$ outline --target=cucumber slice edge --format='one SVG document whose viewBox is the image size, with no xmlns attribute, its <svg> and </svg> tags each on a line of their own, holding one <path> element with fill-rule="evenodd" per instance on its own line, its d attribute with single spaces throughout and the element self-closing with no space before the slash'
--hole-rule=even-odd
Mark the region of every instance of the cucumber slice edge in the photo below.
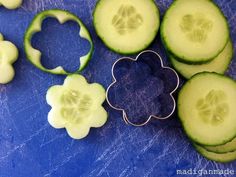
<svg viewBox="0 0 236 177">
<path fill-rule="evenodd" d="M 225 153 L 220 154 L 218 153 L 211 152 L 207 150 L 201 146 L 197 145 L 198 144 L 193 144 L 193 145 L 197 151 L 199 153 L 209 160 L 218 162 L 223 163 L 229 163 L 235 160 L 236 160 L 236 151 Z"/>
<path fill-rule="evenodd" d="M 212 68 L 211 67 L 209 71 L 206 69 L 205 71 L 201 71 L 199 67 L 199 72 L 195 73 L 206 72 L 215 72 L 219 74 L 223 74 L 227 71 L 228 67 L 230 64 L 232 60 L 234 53 L 232 40 L 229 40 L 229 41 L 223 51 L 215 58 L 211 61 L 210 62 L 199 65 L 191 65 L 187 64 L 179 62 L 175 57 L 170 54 L 169 55 L 169 59 L 171 63 L 178 73 L 180 73 L 184 78 L 189 79 L 196 74 L 194 74 L 186 73 L 184 72 L 183 68 L 182 69 L 180 68 L 181 66 L 184 67 L 185 66 L 187 67 L 185 68 L 186 70 L 188 65 L 191 67 L 192 66 L 200 67 L 202 65 L 203 67 L 207 67 L 206 66 L 209 65 L 215 61 L 220 59 L 223 60 L 227 60 L 222 62 L 224 62 L 221 69 L 218 68 L 218 71 L 217 69 L 215 70 Z M 226 53 L 228 55 L 226 59 L 225 58 L 224 53 L 225 51 Z M 227 52 L 227 51 L 228 49 L 230 53 L 229 55 Z M 190 68 L 188 69 L 192 71 L 194 71 Z M 217 58 L 220 57 L 222 58 Z M 179 67 L 177 66 L 180 65 Z M 224 56 L 221 56 L 222 55 Z M 211 70 L 213 71 L 210 71 Z"/>
</svg>

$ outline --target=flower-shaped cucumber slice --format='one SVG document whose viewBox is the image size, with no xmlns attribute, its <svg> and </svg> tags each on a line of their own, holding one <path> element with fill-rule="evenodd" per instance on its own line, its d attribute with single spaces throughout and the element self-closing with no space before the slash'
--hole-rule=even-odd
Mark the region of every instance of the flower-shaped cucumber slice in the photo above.
<svg viewBox="0 0 236 177">
<path fill-rule="evenodd" d="M 0 34 L 0 84 L 4 84 L 8 83 L 14 78 L 15 72 L 13 67 L 12 64 L 17 60 L 18 56 L 18 50 L 16 46 L 12 43 L 8 41 L 5 41 L 1 33 Z"/>
<path fill-rule="evenodd" d="M 97 128 L 103 126 L 107 120 L 108 115 L 102 105 L 105 100 L 105 89 L 101 85 L 96 83 L 88 84 L 86 80 L 83 76 L 77 74 L 73 74 L 66 78 L 63 85 L 59 85 L 53 86 L 48 90 L 46 97 L 47 102 L 52 108 L 48 115 L 48 120 L 51 126 L 58 129 L 61 128 L 65 128 L 70 136 L 75 139 L 81 139 L 87 136 L 91 127 Z"/>
<path fill-rule="evenodd" d="M 179 78 L 176 72 L 171 68 L 164 66 L 161 58 L 158 54 L 152 51 L 145 51 L 141 53 L 134 59 L 128 57 L 124 57 L 115 62 L 112 69 L 112 73 L 114 81 L 107 90 L 107 101 L 111 107 L 117 110 L 122 111 L 124 121 L 129 124 L 136 126 L 142 126 L 148 123 L 152 118 L 159 119 L 166 119 L 170 117 L 173 113 L 175 109 L 176 105 L 175 100 L 172 94 L 175 92 L 178 87 L 179 83 Z"/>
<path fill-rule="evenodd" d="M 41 28 L 43 20 L 48 17 L 52 17 L 55 18 L 62 24 L 70 20 L 75 21 L 80 27 L 80 36 L 85 39 L 89 41 L 90 45 L 90 49 L 88 53 L 84 56 L 80 57 L 80 66 L 78 70 L 75 72 L 81 72 L 87 65 L 91 58 L 93 51 L 94 48 L 91 36 L 90 36 L 89 32 L 83 23 L 78 17 L 71 13 L 70 12 L 58 9 L 53 9 L 51 10 L 47 10 L 42 12 L 37 15 L 36 15 L 26 32 L 24 40 L 25 51 L 28 59 L 31 63 L 41 70 L 52 74 L 65 74 L 63 75 L 72 74 L 64 70 L 62 66 L 59 66 L 53 69 L 48 69 L 43 66 L 41 62 L 41 52 L 38 50 L 32 47 L 31 42 L 32 36 L 36 33 L 41 31 Z"/>
<path fill-rule="evenodd" d="M 7 8 L 10 9 L 15 9 L 21 6 L 22 2 L 22 0 L 0 0 L 0 7 L 2 5 Z"/>
</svg>

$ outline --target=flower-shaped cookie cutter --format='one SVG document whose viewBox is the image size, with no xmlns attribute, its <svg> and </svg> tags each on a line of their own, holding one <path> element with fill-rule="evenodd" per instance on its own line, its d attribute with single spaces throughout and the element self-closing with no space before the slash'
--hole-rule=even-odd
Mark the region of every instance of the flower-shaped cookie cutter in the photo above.
<svg viewBox="0 0 236 177">
<path fill-rule="evenodd" d="M 106 92 L 106 98 L 109 105 L 115 110 L 122 111 L 123 115 L 123 119 L 127 125 L 128 124 L 139 127 L 148 124 L 152 118 L 162 120 L 170 118 L 173 114 L 175 110 L 176 106 L 176 102 L 173 95 L 177 89 L 179 85 L 179 77 L 176 71 L 169 67 L 163 65 L 163 60 L 159 54 L 151 50 L 147 50 L 140 53 L 135 59 L 128 57 L 123 57 L 119 59 L 113 64 L 112 69 L 112 73 L 113 81 L 108 88 Z M 127 108 L 130 108 L 135 111 L 143 112 L 143 110 L 133 108 L 133 107 L 128 104 L 141 105 L 143 100 L 142 98 L 142 94 L 151 94 L 154 98 L 146 102 L 151 105 L 144 105 L 143 108 L 148 108 L 152 107 L 154 111 L 155 109 L 159 103 L 152 100 L 158 100 L 157 97 L 158 97 L 164 92 L 169 99 L 172 103 L 166 115 L 162 115 L 156 113 L 159 111 L 155 111 L 147 115 L 148 119 L 139 123 L 131 121 L 127 112 Z M 132 75 L 132 67 L 136 68 L 138 66 L 134 66 L 134 62 L 135 64 L 141 63 L 141 67 L 146 68 L 139 71 L 135 71 L 133 75 L 139 73 L 138 78 L 143 77 L 142 83 L 130 82 L 129 76 Z M 126 97 L 128 95 L 129 98 L 132 93 L 136 92 L 136 88 L 140 90 L 135 96 L 141 97 L 141 101 L 137 101 L 133 103 L 135 101 L 135 97 L 128 99 L 128 103 L 122 103 L 124 105 L 120 107 L 120 105 Z M 163 86 L 158 93 L 153 93 L 159 89 L 152 88 L 160 84 L 165 83 L 161 81 L 161 79 L 170 81 L 166 86 L 170 87 L 172 88 L 165 89 Z M 121 96 L 116 94 L 119 93 L 115 91 L 113 95 L 112 95 L 111 91 L 117 84 L 118 86 L 120 81 L 121 85 L 125 88 L 119 89 L 121 93 L 125 95 Z M 127 74 L 123 77 L 117 80 L 116 74 L 121 75 L 125 73 Z M 116 104 L 111 100 L 117 98 L 121 100 Z M 149 76 L 145 72 L 146 69 L 150 75 L 150 79 L 145 77 Z M 143 88 L 147 90 L 143 91 L 139 86 L 141 84 Z M 167 99 L 162 99 L 165 104 Z M 154 68 L 158 65 L 159 69 Z M 127 95 L 124 92 L 129 92 Z M 172 76 L 168 76 L 167 73 L 171 75 Z M 163 108 L 166 106 L 162 104 Z M 154 82 L 150 81 L 154 79 Z M 123 86 L 127 84 L 129 86 Z M 151 91 L 146 91 L 149 89 Z M 152 113 L 155 112 L 156 114 Z"/>
</svg>

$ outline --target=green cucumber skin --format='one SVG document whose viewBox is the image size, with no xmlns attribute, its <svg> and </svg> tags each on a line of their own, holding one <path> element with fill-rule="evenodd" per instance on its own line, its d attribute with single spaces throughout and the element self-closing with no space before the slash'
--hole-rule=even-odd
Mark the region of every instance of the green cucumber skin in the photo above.
<svg viewBox="0 0 236 177">
<path fill-rule="evenodd" d="M 226 63 L 225 67 L 221 73 L 217 72 L 219 74 L 224 74 L 227 70 L 233 58 L 234 54 L 233 43 L 231 42 L 232 43 L 231 47 L 231 51 L 232 51 L 227 64 Z M 173 61 L 174 60 L 170 59 L 169 60 L 174 68 L 177 70 L 175 71 L 179 71 L 177 72 L 181 74 L 180 75 L 184 77 L 184 78 L 188 80 L 189 79 L 192 77 L 186 77 L 188 76 L 183 73 L 185 72 L 183 72 L 180 70 L 179 70 L 174 66 Z M 171 55 L 170 53 L 166 54 L 169 56 L 169 59 Z M 207 64 L 208 63 L 205 63 L 201 65 Z M 212 62 L 214 60 L 213 58 Z M 176 59 L 175 57 L 174 59 Z M 193 65 L 192 63 L 191 65 Z M 199 73 L 201 73 L 200 71 Z"/>
<path fill-rule="evenodd" d="M 235 135 L 227 140 L 225 140 L 220 143 L 212 145 L 213 144 L 202 144 L 202 143 L 198 141 L 199 140 L 195 138 L 189 135 L 189 134 L 184 127 L 185 126 L 182 126 L 184 131 L 189 139 L 193 142 L 200 145 L 201 146 L 216 146 L 223 145 L 231 141 L 235 138 L 236 138 L 236 132 Z M 236 81 L 228 77 L 225 77 L 224 75 L 213 72 L 201 72 L 203 73 L 199 73 L 193 76 L 192 78 L 197 77 L 198 77 L 198 75 L 208 74 L 211 73 L 229 80 L 235 83 L 236 85 Z M 177 109 L 177 114 L 182 125 L 183 125 L 183 121 L 184 122 L 181 118 L 180 114 L 179 109 Z M 178 100 L 180 99 L 179 98 L 181 94 L 183 89 L 181 89 L 178 94 Z M 177 107 L 179 107 L 180 103 L 177 100 Z M 185 84 L 182 88 L 184 88 L 186 86 L 186 82 Z M 187 81 L 187 82 L 191 82 L 191 80 Z"/>
<path fill-rule="evenodd" d="M 116 53 L 124 55 L 134 55 L 148 48 L 154 41 L 155 40 L 159 30 L 159 28 L 155 31 L 154 36 L 152 41 L 147 44 L 143 46 L 144 47 L 139 49 L 139 50 L 132 52 L 127 52 L 121 51 L 109 46 L 110 45 L 106 42 L 105 41 L 101 35 L 99 34 L 95 24 L 96 24 L 95 20 L 94 15 L 96 9 L 99 5 L 102 0 L 98 0 L 95 6 L 93 13 L 93 20 L 95 31 L 98 36 L 102 41 L 108 49 Z M 156 6 L 158 17 L 159 15 L 159 22 L 161 22 L 160 19 L 160 13 L 159 9 L 154 0 L 150 0 L 150 2 L 153 2 L 154 6 Z"/>
<path fill-rule="evenodd" d="M 207 63 L 211 61 L 221 53 L 224 49 L 230 39 L 230 36 L 228 35 L 227 40 L 224 46 L 221 50 L 219 50 L 217 54 L 211 58 L 207 59 L 198 59 L 198 61 L 193 62 L 188 60 L 188 59 L 176 53 L 173 53 L 173 52 L 168 44 L 165 42 L 165 38 L 166 38 L 163 33 L 164 29 L 164 25 L 165 18 L 167 11 L 166 11 L 164 15 L 163 20 L 160 27 L 160 34 L 161 40 L 165 48 L 168 52 L 169 53 L 175 57 L 179 62 L 182 62 L 188 64 L 202 64 Z M 227 25 L 228 34 L 231 34 L 230 33 L 230 29 L 227 18 L 226 17 L 220 9 L 218 5 L 212 1 L 210 0 L 206 0 L 214 4 L 222 15 L 222 16 L 225 20 Z M 175 5 L 175 3 L 179 0 L 177 0 L 173 2 L 169 8 Z"/>
<path fill-rule="evenodd" d="M 236 151 L 229 152 L 227 153 L 234 153 L 235 152 L 235 154 L 233 158 L 228 160 L 213 159 L 210 158 L 206 156 L 202 153 L 200 148 L 202 148 L 207 151 L 211 153 L 220 154 L 220 153 L 216 153 L 214 152 L 209 151 L 203 147 L 195 144 L 194 142 L 193 145 L 197 152 L 203 156 L 207 159 L 213 161 L 226 164 L 227 163 L 229 163 L 235 160 L 236 160 Z M 221 153 L 222 154 L 222 155 L 225 153 Z"/>
<path fill-rule="evenodd" d="M 33 19 L 27 29 L 24 36 L 24 49 L 26 56 L 27 60 L 33 65 L 37 68 L 47 73 L 54 74 L 56 73 L 49 70 L 43 70 L 32 62 L 29 55 L 27 51 L 26 45 L 25 44 L 27 40 L 31 40 L 31 39 L 34 34 L 34 33 L 30 35 L 27 35 L 28 30 L 30 29 L 33 24 L 35 19 L 40 15 L 44 15 L 40 13 L 36 15 L 35 15 Z M 90 45 L 90 53 L 89 58 L 84 66 L 73 73 L 68 73 L 70 72 L 64 73 L 58 73 L 55 75 L 65 75 L 80 74 L 87 66 L 92 57 L 94 50 L 94 43 L 89 41 Z M 56 9 L 49 9 L 51 10 L 46 10 L 42 12 L 54 11 L 63 11 L 73 16 L 73 17 L 78 18 L 77 16 L 76 16 L 72 13 L 66 10 Z M 81 22 L 82 26 L 86 28 L 82 21 Z M 90 34 L 88 30 L 89 36 L 92 39 Z M 42 21 L 48 17 L 43 17 L 44 19 Z"/>
</svg>

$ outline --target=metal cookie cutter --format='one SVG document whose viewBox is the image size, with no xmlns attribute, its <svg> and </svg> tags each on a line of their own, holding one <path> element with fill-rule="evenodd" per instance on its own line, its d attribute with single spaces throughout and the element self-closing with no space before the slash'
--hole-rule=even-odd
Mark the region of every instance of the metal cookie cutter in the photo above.
<svg viewBox="0 0 236 177">
<path fill-rule="evenodd" d="M 106 91 L 106 98 L 109 105 L 116 110 L 122 111 L 123 115 L 123 120 L 128 124 L 135 126 L 143 126 L 147 124 L 152 118 L 162 120 L 167 119 L 172 116 L 174 112 L 176 107 L 176 103 L 173 94 L 177 89 L 179 85 L 179 77 L 175 70 L 169 67 L 163 66 L 163 61 L 160 55 L 152 50 L 147 50 L 140 53 L 135 59 L 128 57 L 123 57 L 119 59 L 113 64 L 112 69 L 112 73 L 113 81 Z M 142 119 L 142 121 L 135 122 L 129 117 Z M 143 121 L 143 120 L 144 117 L 148 119 Z"/>
</svg>

